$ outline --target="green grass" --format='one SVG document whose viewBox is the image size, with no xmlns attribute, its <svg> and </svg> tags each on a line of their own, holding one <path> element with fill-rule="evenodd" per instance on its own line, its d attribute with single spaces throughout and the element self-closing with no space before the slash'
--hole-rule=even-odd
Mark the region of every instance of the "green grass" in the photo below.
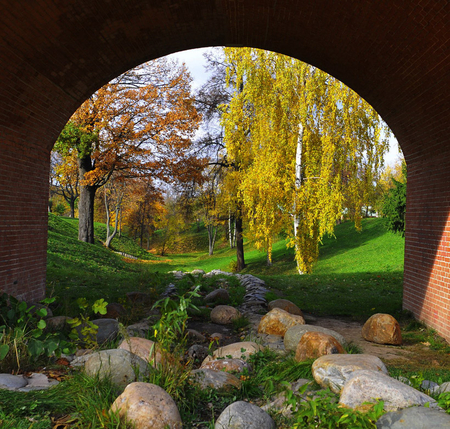
<svg viewBox="0 0 450 429">
<path fill-rule="evenodd" d="M 267 268 L 265 253 L 258 251 L 248 242 L 245 246 L 245 257 L 247 265 L 243 273 L 251 273 L 263 278 L 271 289 L 296 303 L 304 311 L 321 315 L 348 316 L 362 320 L 377 312 L 384 312 L 396 315 L 401 313 L 403 269 L 404 237 L 387 232 L 382 219 L 363 219 L 362 232 L 357 232 L 350 221 L 336 226 L 335 237 L 326 237 L 320 247 L 320 256 L 312 274 L 300 275 L 296 274 L 293 248 L 287 248 L 284 239 L 275 242 L 273 252 L 273 266 Z M 161 291 L 171 279 L 165 273 L 174 270 L 190 271 L 199 267 L 207 272 L 213 269 L 230 270 L 230 263 L 236 258 L 234 249 L 230 249 L 225 241 L 218 243 L 213 256 L 209 256 L 207 251 L 175 254 L 159 257 L 144 251 L 126 236 L 113 240 L 114 249 L 137 257 L 148 263 L 130 263 L 104 247 L 99 239 L 94 246 L 77 241 L 77 220 L 62 218 L 51 215 L 49 219 L 48 278 L 49 291 L 53 290 L 68 303 L 81 296 L 93 300 L 101 298 L 111 301 L 121 300 L 127 291 L 136 290 L 147 291 L 152 290 Z M 204 242 L 205 231 L 195 225 L 187 233 L 192 243 L 197 235 L 200 244 Z M 101 224 L 96 224 L 96 236 L 104 240 L 105 227 Z M 67 304 L 60 311 L 67 311 Z"/>
</svg>

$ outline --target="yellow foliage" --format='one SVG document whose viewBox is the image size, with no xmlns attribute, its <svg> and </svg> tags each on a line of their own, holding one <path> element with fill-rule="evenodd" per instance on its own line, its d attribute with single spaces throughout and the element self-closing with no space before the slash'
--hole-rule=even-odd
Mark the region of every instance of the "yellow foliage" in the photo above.
<svg viewBox="0 0 450 429">
<path fill-rule="evenodd" d="M 228 106 L 222 106 L 222 123 L 228 159 L 236 168 L 226 177 L 225 185 L 231 201 L 242 206 L 248 220 L 248 234 L 259 248 L 266 249 L 271 258 L 272 237 L 284 230 L 289 233 L 290 243 L 296 247 L 296 258 L 300 272 L 310 272 L 318 256 L 318 244 L 325 234 L 332 234 L 337 220 L 346 209 L 360 225 L 361 208 L 383 163 L 383 155 L 388 147 L 388 130 L 374 109 L 342 83 L 320 70 L 294 59 L 270 52 L 247 48 L 225 48 L 228 84 L 233 88 L 233 96 Z M 296 154 L 301 149 L 301 177 L 296 179 Z M 298 229 L 294 231 L 293 218 L 298 219 Z"/>
</svg>

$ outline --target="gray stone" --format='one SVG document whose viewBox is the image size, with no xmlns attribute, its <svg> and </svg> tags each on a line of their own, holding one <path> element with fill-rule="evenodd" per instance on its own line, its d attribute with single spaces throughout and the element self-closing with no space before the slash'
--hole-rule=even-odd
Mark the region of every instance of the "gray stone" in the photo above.
<svg viewBox="0 0 450 429">
<path fill-rule="evenodd" d="M 96 319 L 91 322 L 98 326 L 97 339 L 98 344 L 102 344 L 107 341 L 111 341 L 115 339 L 118 333 L 119 329 L 119 322 L 115 319 L 110 319 L 104 318 L 106 319 Z"/>
<path fill-rule="evenodd" d="M 20 375 L 4 374 L 0 374 L 0 389 L 7 389 L 9 390 L 13 389 L 17 389 L 25 386 L 28 384 L 27 380 L 24 376 Z"/>
<path fill-rule="evenodd" d="M 195 344 L 188 349 L 188 355 L 191 359 L 195 361 L 196 360 L 201 362 L 207 357 L 209 353 L 209 349 L 206 347 L 201 345 Z"/>
<path fill-rule="evenodd" d="M 429 380 L 423 380 L 420 387 L 422 390 L 431 392 L 438 388 L 439 386 L 439 384 Z"/>
<path fill-rule="evenodd" d="M 129 325 L 126 329 L 128 335 L 132 337 L 146 337 L 147 334 L 150 329 L 150 325 L 149 322 L 141 322 L 131 325 Z"/>
<path fill-rule="evenodd" d="M 193 370 L 191 374 L 193 382 L 199 384 L 202 389 L 211 388 L 218 390 L 228 390 L 232 388 L 241 388 L 241 381 L 237 377 L 232 374 L 222 371 L 217 371 L 204 368 L 200 368 L 202 369 Z"/>
<path fill-rule="evenodd" d="M 204 277 L 208 277 L 206 278 L 212 277 L 218 275 L 233 276 L 233 273 L 227 272 L 225 272 L 221 270 L 215 269 L 216 270 L 212 270 L 212 271 L 205 274 Z"/>
<path fill-rule="evenodd" d="M 194 269 L 196 270 L 192 270 L 190 274 L 192 274 L 194 276 L 205 275 L 205 271 L 201 269 Z"/>
<path fill-rule="evenodd" d="M 445 382 L 440 385 L 430 390 L 431 393 L 437 395 L 438 395 L 445 392 L 450 392 L 450 382 Z"/>
<path fill-rule="evenodd" d="M 437 403 L 433 398 L 379 371 L 363 370 L 354 371 L 345 384 L 342 389 L 339 403 L 346 407 L 354 409 L 359 407 L 366 402 L 375 402 L 382 399 L 385 411 L 392 411 L 417 405 L 422 406 L 428 403 L 430 407 L 437 407 Z"/>
<path fill-rule="evenodd" d="M 211 292 L 207 295 L 204 298 L 204 302 L 207 303 L 215 303 L 219 302 L 224 303 L 229 303 L 230 301 L 230 297 L 229 293 L 226 289 L 220 288 Z"/>
<path fill-rule="evenodd" d="M 450 415 L 440 410 L 426 407 L 413 407 L 393 412 L 389 412 L 380 417 L 376 423 L 377 429 L 435 429 L 450 428 Z"/>
<path fill-rule="evenodd" d="M 340 334 L 330 329 L 318 326 L 305 324 L 303 325 L 296 325 L 289 328 L 286 332 L 284 336 L 284 343 L 286 350 L 295 352 L 298 344 L 303 336 L 306 332 L 321 332 L 329 335 L 335 338 L 341 345 L 346 346 L 347 342 L 344 337 Z"/>
<path fill-rule="evenodd" d="M 45 374 L 39 373 L 32 373 L 27 379 L 27 385 L 23 387 L 18 389 L 19 391 L 23 392 L 27 392 L 37 390 L 45 390 L 55 386 L 59 384 L 59 380 L 49 379 Z"/>
<path fill-rule="evenodd" d="M 268 414 L 258 406 L 242 401 L 238 401 L 228 406 L 221 414 L 217 420 L 214 427 L 216 429 L 275 429 L 276 427 L 275 423 L 269 414 Z"/>
<path fill-rule="evenodd" d="M 91 354 L 85 364 L 85 371 L 88 376 L 98 376 L 101 378 L 110 377 L 112 382 L 119 386 L 125 386 L 130 383 L 140 379 L 148 373 L 149 365 L 143 359 L 132 353 L 126 350 L 120 349 L 105 350 Z"/>
<path fill-rule="evenodd" d="M 370 370 L 376 372 L 381 372 L 387 375 L 388 372 L 383 362 L 377 357 L 372 355 L 362 354 L 349 355 L 347 354 L 333 354 L 322 356 L 315 360 L 312 366 L 313 377 L 318 384 L 324 388 L 329 388 L 335 393 L 339 393 L 345 384 L 352 376 L 354 371 L 361 370 Z"/>
</svg>

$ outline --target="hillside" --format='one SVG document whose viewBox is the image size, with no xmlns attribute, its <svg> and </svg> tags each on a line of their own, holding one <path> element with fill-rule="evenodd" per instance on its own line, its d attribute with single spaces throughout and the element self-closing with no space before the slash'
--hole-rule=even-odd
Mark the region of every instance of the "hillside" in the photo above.
<svg viewBox="0 0 450 429">
<path fill-rule="evenodd" d="M 272 267 L 266 267 L 266 254 L 253 248 L 248 242 L 245 247 L 246 268 L 242 273 L 251 273 L 264 279 L 273 291 L 271 297 L 281 295 L 295 302 L 306 311 L 318 314 L 329 314 L 362 318 L 379 311 L 395 314 L 401 310 L 404 241 L 402 237 L 387 232 L 381 219 L 364 219 L 362 232 L 357 232 L 350 221 L 336 226 L 335 237 L 326 238 L 320 248 L 320 257 L 313 274 L 299 276 L 296 272 L 292 249 L 286 249 L 285 241 L 281 239 L 275 243 L 273 255 L 274 263 Z M 67 308 L 74 299 L 80 296 L 90 299 L 104 298 L 110 301 L 123 301 L 126 292 L 134 290 L 150 291 L 157 294 L 172 280 L 167 271 L 178 270 L 189 271 L 198 268 L 208 271 L 215 269 L 230 270 L 230 262 L 235 260 L 235 251 L 224 244 L 218 246 L 213 256 L 209 258 L 207 251 L 157 256 L 142 250 L 128 237 L 114 238 L 112 250 L 104 248 L 101 241 L 105 236 L 105 225 L 95 224 L 97 241 L 93 246 L 77 241 L 77 220 L 49 215 L 48 263 L 48 293 L 63 297 Z M 188 231 L 190 243 L 204 243 L 205 230 L 198 232 L 194 227 Z M 138 259 L 125 258 L 114 252 L 123 252 Z"/>
</svg>

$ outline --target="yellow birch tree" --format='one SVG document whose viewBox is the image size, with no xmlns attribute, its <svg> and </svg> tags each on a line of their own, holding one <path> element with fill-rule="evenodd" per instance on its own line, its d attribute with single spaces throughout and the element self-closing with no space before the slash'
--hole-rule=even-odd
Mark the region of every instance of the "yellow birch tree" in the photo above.
<svg viewBox="0 0 450 429">
<path fill-rule="evenodd" d="M 230 187 L 248 220 L 248 235 L 255 241 L 257 246 L 268 251 L 268 260 L 271 260 L 272 239 L 283 229 L 289 232 L 289 244 L 295 247 L 295 256 L 299 273 L 309 273 L 318 257 L 318 245 L 324 234 L 332 234 L 336 223 L 346 209 L 360 228 L 361 207 L 368 197 L 374 181 L 383 164 L 383 155 L 388 147 L 388 129 L 375 110 L 359 96 L 339 81 L 322 71 L 298 60 L 271 52 L 247 48 L 226 48 L 227 82 L 234 90 L 230 103 L 222 108 L 222 123 L 229 162 L 234 165 Z"/>
</svg>

